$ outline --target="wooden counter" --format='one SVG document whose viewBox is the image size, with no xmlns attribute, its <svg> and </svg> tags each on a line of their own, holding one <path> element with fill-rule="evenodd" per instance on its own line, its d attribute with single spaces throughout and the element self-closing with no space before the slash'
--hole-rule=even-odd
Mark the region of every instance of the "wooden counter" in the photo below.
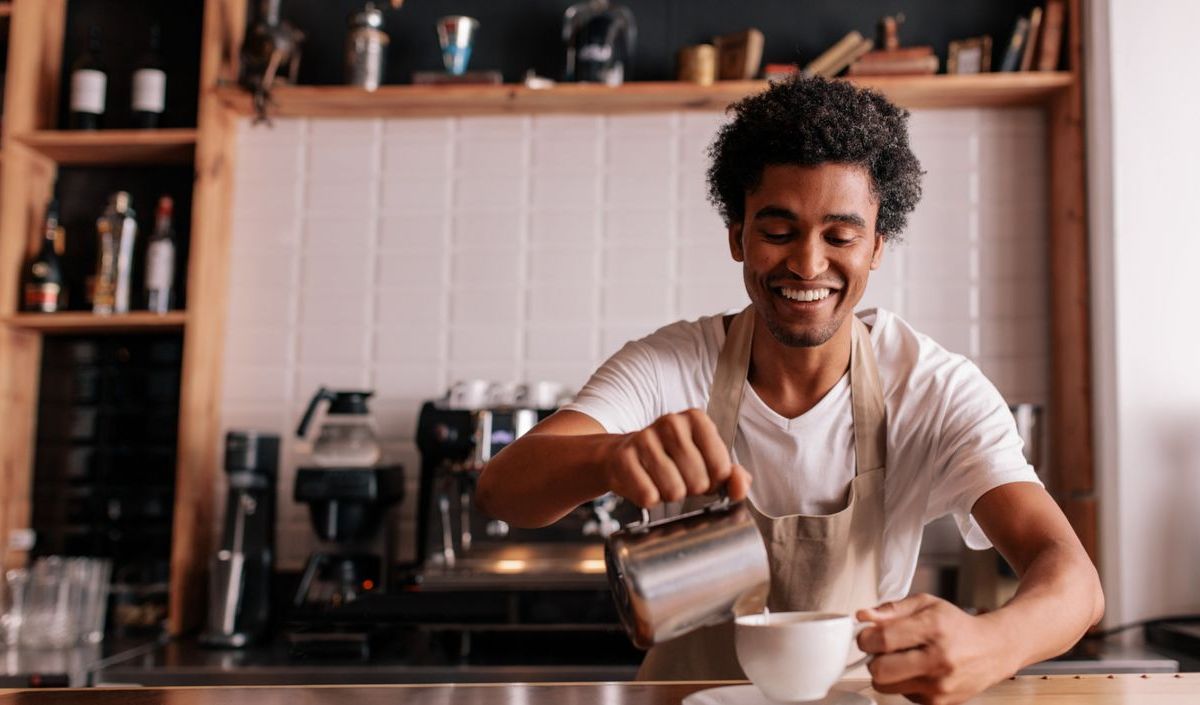
<svg viewBox="0 0 1200 705">
<path fill-rule="evenodd" d="M 0 691 L 0 705 L 399 705 L 403 704 L 484 705 L 676 705 L 690 693 L 725 683 L 709 682 L 679 683 L 624 683 L 374 686 L 330 686 L 128 689 L 93 689 Z M 980 705 L 1058 704 L 1063 705 L 1194 705 L 1200 702 L 1200 673 L 1139 675 L 1025 676 L 1001 682 L 970 702 Z M 909 702 L 901 697 L 876 695 L 865 681 L 846 680 L 837 688 L 870 694 L 879 705 Z"/>
</svg>

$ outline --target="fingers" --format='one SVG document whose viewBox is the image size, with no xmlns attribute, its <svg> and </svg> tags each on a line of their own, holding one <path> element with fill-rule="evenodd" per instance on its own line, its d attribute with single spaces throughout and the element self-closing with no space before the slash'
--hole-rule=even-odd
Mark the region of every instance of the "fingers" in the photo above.
<svg viewBox="0 0 1200 705">
<path fill-rule="evenodd" d="M 663 501 L 670 502 L 679 501 L 688 495 L 688 488 L 678 467 L 671 457 L 667 454 L 661 441 L 657 434 L 646 434 L 642 440 L 641 449 L 641 462 L 646 471 L 654 482 Z"/>
<path fill-rule="evenodd" d="M 739 465 L 733 465 L 729 480 L 726 486 L 729 498 L 733 501 L 740 501 L 746 498 L 748 494 L 752 478 L 746 469 Z"/>
<path fill-rule="evenodd" d="M 907 650 L 875 656 L 869 663 L 868 668 L 872 676 L 874 685 L 902 684 L 907 681 L 920 678 L 929 672 L 931 659 L 927 651 L 921 648 L 914 648 Z"/>
<path fill-rule="evenodd" d="M 729 451 L 721 437 L 715 424 L 707 414 L 697 409 L 691 409 L 683 413 L 689 418 L 692 442 L 703 457 L 709 486 L 705 493 L 719 487 L 727 482 L 732 472 L 732 464 Z"/>
<path fill-rule="evenodd" d="M 906 597 L 898 601 L 884 603 L 876 607 L 859 610 L 856 615 L 859 620 L 863 621 L 878 622 L 910 616 L 937 603 L 940 599 L 928 594 L 921 593 Z"/>
<path fill-rule="evenodd" d="M 687 413 L 662 417 L 656 424 L 659 428 L 662 446 L 679 471 L 687 491 L 687 495 L 700 495 L 708 493 L 712 484 L 705 456 L 694 440 L 695 433 Z"/>
</svg>

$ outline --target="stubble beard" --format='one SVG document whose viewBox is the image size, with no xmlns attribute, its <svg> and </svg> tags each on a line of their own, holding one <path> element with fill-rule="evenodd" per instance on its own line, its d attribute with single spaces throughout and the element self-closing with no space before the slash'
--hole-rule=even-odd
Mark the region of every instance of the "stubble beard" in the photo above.
<svg viewBox="0 0 1200 705">
<path fill-rule="evenodd" d="M 798 331 L 789 330 L 781 325 L 776 321 L 764 317 L 767 328 L 775 339 L 781 344 L 788 347 L 816 347 L 828 342 L 842 325 L 840 320 L 831 321 L 826 324 Z"/>
</svg>

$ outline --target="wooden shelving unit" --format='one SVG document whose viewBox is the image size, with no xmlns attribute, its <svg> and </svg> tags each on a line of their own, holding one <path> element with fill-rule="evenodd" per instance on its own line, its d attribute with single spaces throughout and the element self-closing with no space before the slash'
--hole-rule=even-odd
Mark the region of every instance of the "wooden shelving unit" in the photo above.
<svg viewBox="0 0 1200 705">
<path fill-rule="evenodd" d="M 194 159 L 197 130 L 182 128 L 152 130 L 114 130 L 92 131 L 42 130 L 16 135 L 13 139 L 61 165 L 173 164 L 188 163 Z"/>
<path fill-rule="evenodd" d="M 122 314 L 103 315 L 84 312 L 65 312 L 48 314 L 36 313 L 19 313 L 5 319 L 3 323 L 16 328 L 50 334 L 90 333 L 105 332 L 119 333 L 134 332 L 164 332 L 182 330 L 186 321 L 186 313 L 182 311 L 173 311 L 163 314 L 141 311 Z"/>
<path fill-rule="evenodd" d="M 392 85 L 373 92 L 346 86 L 282 86 L 273 91 L 269 114 L 287 117 L 419 117 L 454 115 L 565 113 L 609 114 L 616 113 L 688 110 L 715 111 L 767 87 L 766 81 L 728 81 L 706 86 L 677 82 L 635 82 L 616 87 L 587 84 L 562 84 L 546 89 L 531 89 L 522 85 L 460 86 Z M 1033 72 L 901 77 L 855 77 L 852 83 L 877 89 L 896 102 L 910 108 L 992 107 L 1041 104 L 1072 86 L 1074 80 L 1070 72 Z M 217 90 L 223 105 L 240 114 L 252 113 L 251 96 L 245 91 L 231 86 Z"/>
</svg>

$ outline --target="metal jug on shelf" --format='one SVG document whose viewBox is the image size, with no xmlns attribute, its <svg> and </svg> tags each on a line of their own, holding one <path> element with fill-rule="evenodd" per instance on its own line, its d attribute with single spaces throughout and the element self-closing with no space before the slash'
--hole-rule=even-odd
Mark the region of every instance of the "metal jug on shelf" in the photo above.
<svg viewBox="0 0 1200 705">
<path fill-rule="evenodd" d="M 373 395 L 373 391 L 331 390 L 321 386 L 311 400 L 296 432 L 297 437 L 305 439 L 311 444 L 311 462 L 318 467 L 352 468 L 374 466 L 381 456 L 376 423 L 367 405 L 367 400 Z M 327 406 L 318 411 L 321 402 L 328 402 Z"/>
<path fill-rule="evenodd" d="M 723 497 L 697 510 L 654 521 L 644 509 L 642 522 L 631 524 L 607 537 L 605 552 L 608 579 L 622 624 L 636 646 L 645 649 L 702 627 L 728 621 L 739 615 L 764 611 L 771 581 L 765 543 L 749 510 L 742 502 L 734 503 Z"/>
</svg>

